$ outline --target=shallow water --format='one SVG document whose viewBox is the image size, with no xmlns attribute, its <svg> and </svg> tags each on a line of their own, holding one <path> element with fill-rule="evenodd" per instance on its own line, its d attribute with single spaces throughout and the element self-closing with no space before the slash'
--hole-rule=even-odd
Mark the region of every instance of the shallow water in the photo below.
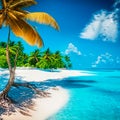
<svg viewBox="0 0 120 120">
<path fill-rule="evenodd" d="M 94 76 L 87 76 L 73 77 L 65 79 L 62 81 L 61 85 L 69 91 L 70 97 L 69 102 L 55 115 L 49 118 L 48 120 L 120 120 L 120 71 L 118 70 L 114 70 L 108 71 L 110 70 L 106 70 L 102 71 L 85 71 L 89 73 L 94 73 Z"/>
</svg>

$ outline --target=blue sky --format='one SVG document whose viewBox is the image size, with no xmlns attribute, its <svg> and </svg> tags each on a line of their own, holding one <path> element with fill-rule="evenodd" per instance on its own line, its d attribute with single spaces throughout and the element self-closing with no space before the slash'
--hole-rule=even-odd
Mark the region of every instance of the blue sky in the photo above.
<svg viewBox="0 0 120 120">
<path fill-rule="evenodd" d="M 74 69 L 93 68 L 120 68 L 120 42 L 119 38 L 120 32 L 118 27 L 119 27 L 118 23 L 120 11 L 119 12 L 120 0 L 86 0 L 63 0 L 65 1 L 59 0 L 37 0 L 38 4 L 32 7 L 28 8 L 27 9 L 32 12 L 33 11 L 43 11 L 48 13 L 54 17 L 58 23 L 60 27 L 60 31 L 59 32 L 48 26 L 41 25 L 33 23 L 30 24 L 35 25 L 36 25 L 39 32 L 43 39 L 45 46 L 40 50 L 43 50 L 47 48 L 49 48 L 53 51 L 60 50 L 62 54 L 66 54 L 69 55 L 72 61 L 73 67 Z M 18 38 L 17 39 L 14 35 L 10 35 L 13 40 L 22 40 L 25 46 L 25 52 L 30 53 L 28 52 L 32 51 L 38 47 L 32 47 L 28 45 L 22 39 Z M 1 34 L 0 39 L 5 40 L 6 40 L 7 36 L 7 32 L 6 28 L 2 28 L 4 29 L 0 30 Z"/>
</svg>

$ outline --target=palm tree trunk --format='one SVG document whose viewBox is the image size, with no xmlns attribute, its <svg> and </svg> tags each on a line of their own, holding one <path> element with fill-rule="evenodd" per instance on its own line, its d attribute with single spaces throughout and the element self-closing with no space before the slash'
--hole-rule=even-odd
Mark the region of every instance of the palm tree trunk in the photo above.
<svg viewBox="0 0 120 120">
<path fill-rule="evenodd" d="M 10 89 L 14 82 L 15 71 L 10 71 L 10 77 L 8 82 L 5 88 L 0 95 L 0 99 L 1 97 L 6 98 L 6 96 L 7 96 Z"/>
<path fill-rule="evenodd" d="M 39 61 L 37 57 L 35 57 L 36 63 Z"/>
<path fill-rule="evenodd" d="M 10 77 L 6 86 L 4 90 L 1 92 L 0 97 L 1 99 L 1 97 L 6 98 L 7 95 L 10 89 L 14 82 L 15 73 L 15 69 L 12 69 L 12 67 L 10 59 L 9 45 L 10 41 L 10 29 L 9 27 L 8 38 L 6 50 L 6 57 L 8 65 Z M 14 66 L 14 68 L 15 68 L 15 67 Z"/>
</svg>

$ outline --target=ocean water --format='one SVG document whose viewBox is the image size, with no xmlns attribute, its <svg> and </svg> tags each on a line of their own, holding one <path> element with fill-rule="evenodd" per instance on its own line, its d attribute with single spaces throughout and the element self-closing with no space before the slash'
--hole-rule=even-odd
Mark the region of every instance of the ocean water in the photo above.
<svg viewBox="0 0 120 120">
<path fill-rule="evenodd" d="M 61 82 L 62 87 L 66 88 L 69 92 L 70 96 L 70 98 L 67 104 L 56 114 L 50 117 L 48 120 L 120 120 L 120 70 L 99 70 L 95 71 L 84 71 L 86 72 L 94 74 L 93 76 L 84 76 L 72 77 L 64 79 Z"/>
</svg>

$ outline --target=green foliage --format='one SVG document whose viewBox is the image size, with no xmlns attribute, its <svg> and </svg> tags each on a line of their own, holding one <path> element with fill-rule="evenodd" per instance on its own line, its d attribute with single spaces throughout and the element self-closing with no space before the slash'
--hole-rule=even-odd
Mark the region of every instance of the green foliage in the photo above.
<svg viewBox="0 0 120 120">
<path fill-rule="evenodd" d="M 7 68 L 8 67 L 6 59 L 6 56 L 2 55 L 0 57 L 0 67 L 5 68 Z"/>
<path fill-rule="evenodd" d="M 8 67 L 6 59 L 6 49 L 5 48 L 1 46 L 1 43 L 0 46 L 0 67 L 4 68 Z"/>
<path fill-rule="evenodd" d="M 41 57 L 40 52 L 38 49 L 33 52 L 31 52 L 29 57 L 28 60 L 29 65 L 36 67 L 37 62 L 39 62 Z"/>
<path fill-rule="evenodd" d="M 25 53 L 24 52 L 24 48 L 22 43 L 20 42 L 14 43 L 16 42 L 10 42 L 9 47 L 11 63 L 12 63 L 12 66 L 14 66 L 14 63 L 16 54 L 18 54 L 17 63 L 16 62 L 17 67 L 36 67 L 42 69 L 51 69 L 64 68 L 68 68 L 72 67 L 71 60 L 70 62 L 70 57 L 68 56 L 64 56 L 59 52 L 61 51 L 56 51 L 55 53 L 51 52 L 49 48 L 46 50 L 42 52 L 38 49 L 37 49 L 30 53 L 30 55 L 28 55 Z M 7 46 L 5 42 L 0 42 L 0 67 L 5 68 L 7 68 L 8 67 L 6 59 L 6 46 Z"/>
</svg>

